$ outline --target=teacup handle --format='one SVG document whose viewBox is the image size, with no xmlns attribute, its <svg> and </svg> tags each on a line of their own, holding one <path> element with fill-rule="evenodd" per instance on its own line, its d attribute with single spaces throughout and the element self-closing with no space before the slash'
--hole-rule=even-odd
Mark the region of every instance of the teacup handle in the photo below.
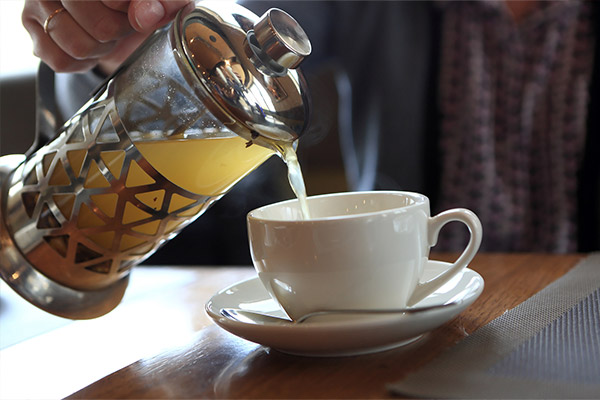
<svg viewBox="0 0 600 400">
<path fill-rule="evenodd" d="M 408 301 L 408 306 L 414 305 L 432 293 L 447 282 L 454 276 L 469 264 L 476 254 L 480 246 L 482 238 L 482 226 L 480 221 L 476 214 L 467 209 L 461 208 L 455 208 L 440 213 L 433 217 L 429 218 L 428 227 L 428 236 L 429 246 L 432 247 L 437 243 L 439 233 L 442 227 L 449 222 L 456 221 L 464 223 L 468 227 L 470 234 L 470 239 L 465 249 L 455 262 L 446 271 L 434 278 L 426 282 L 419 282 L 413 293 Z"/>
</svg>

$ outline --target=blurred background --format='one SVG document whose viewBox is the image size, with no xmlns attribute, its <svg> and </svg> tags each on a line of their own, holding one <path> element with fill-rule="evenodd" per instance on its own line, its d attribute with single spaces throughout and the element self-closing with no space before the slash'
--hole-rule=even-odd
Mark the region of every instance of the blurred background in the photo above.
<svg viewBox="0 0 600 400">
<path fill-rule="evenodd" d="M 1 0 L 0 5 L 0 155 L 15 153 L 22 153 L 29 148 L 33 141 L 35 129 L 35 74 L 39 60 L 33 55 L 33 47 L 29 35 L 23 27 L 21 21 L 21 13 L 23 6 L 23 0 Z"/>
</svg>

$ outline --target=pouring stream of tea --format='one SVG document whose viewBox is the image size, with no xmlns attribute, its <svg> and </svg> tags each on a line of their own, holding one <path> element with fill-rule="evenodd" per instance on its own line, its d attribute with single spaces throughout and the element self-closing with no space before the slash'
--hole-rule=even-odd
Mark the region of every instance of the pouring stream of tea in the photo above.
<svg viewBox="0 0 600 400">
<path fill-rule="evenodd" d="M 286 143 L 281 145 L 281 155 L 288 168 L 288 178 L 290 185 L 300 204 L 303 219 L 310 219 L 310 214 L 307 199 L 307 195 L 304 181 L 297 155 L 291 143 Z"/>
</svg>

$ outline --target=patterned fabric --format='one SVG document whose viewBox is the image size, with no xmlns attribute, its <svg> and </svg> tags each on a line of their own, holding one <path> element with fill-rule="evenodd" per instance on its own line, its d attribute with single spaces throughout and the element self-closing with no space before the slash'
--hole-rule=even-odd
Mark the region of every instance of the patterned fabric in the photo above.
<svg viewBox="0 0 600 400">
<path fill-rule="evenodd" d="M 477 213 L 484 226 L 483 250 L 569 252 L 577 249 L 577 174 L 581 163 L 586 131 L 585 125 L 594 50 L 591 7 L 588 1 L 540 2 L 540 7 L 517 23 L 503 1 L 443 3 L 443 11 L 440 89 L 442 173 L 441 208 L 468 207 Z M 440 235 L 441 247 L 448 249 L 464 247 L 465 235 L 456 232 Z"/>
</svg>

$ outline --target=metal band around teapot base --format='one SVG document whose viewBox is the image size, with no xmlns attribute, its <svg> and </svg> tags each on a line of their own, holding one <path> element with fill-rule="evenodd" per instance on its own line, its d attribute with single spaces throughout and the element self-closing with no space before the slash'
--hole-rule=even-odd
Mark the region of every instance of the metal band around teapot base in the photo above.
<svg viewBox="0 0 600 400">
<path fill-rule="evenodd" d="M 121 300 L 128 285 L 129 274 L 116 282 L 102 289 L 85 291 L 73 289 L 60 284 L 48 278 L 33 267 L 21 253 L 15 245 L 8 231 L 5 220 L 6 200 L 8 187 L 4 187 L 11 174 L 25 159 L 25 155 L 7 155 L 0 158 L 0 277 L 22 297 L 37 307 L 56 315 L 67 318 L 76 319 L 90 319 L 104 315 L 116 307 Z"/>
</svg>

